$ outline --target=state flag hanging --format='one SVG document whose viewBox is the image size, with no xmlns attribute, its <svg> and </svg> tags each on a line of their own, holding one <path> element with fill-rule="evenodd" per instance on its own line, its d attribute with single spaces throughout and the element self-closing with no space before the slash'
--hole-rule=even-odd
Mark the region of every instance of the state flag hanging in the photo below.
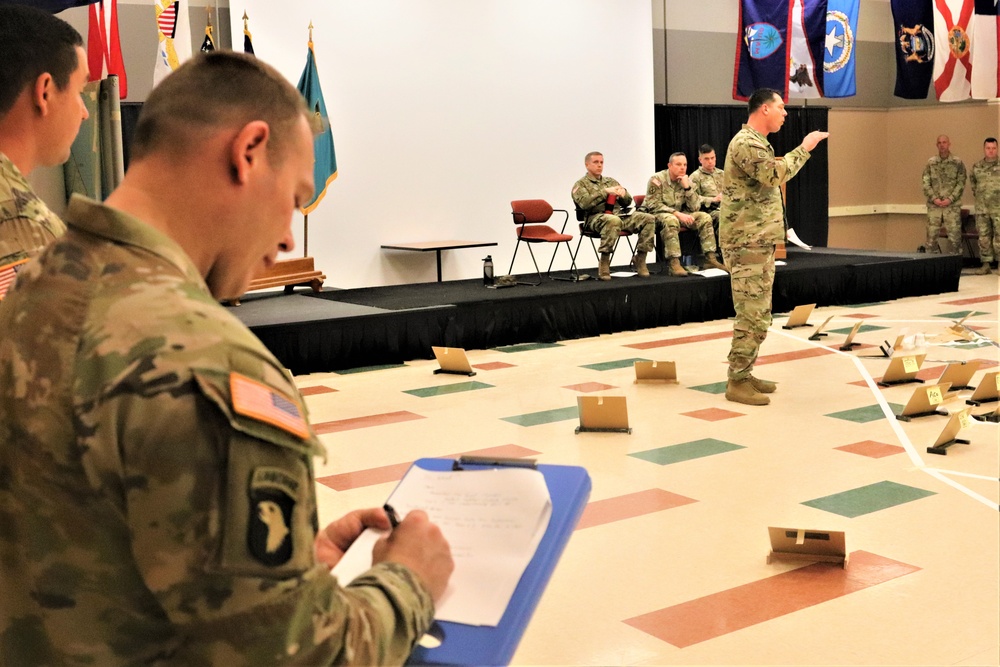
<svg viewBox="0 0 1000 667">
<path fill-rule="evenodd" d="M 153 86 L 157 84 L 170 73 L 178 68 L 180 64 L 191 57 L 192 51 L 190 26 L 187 0 L 154 0 L 158 33 L 158 44 L 153 76 Z"/>
<path fill-rule="evenodd" d="M 734 70 L 733 99 L 746 101 L 757 88 L 767 87 L 778 91 L 785 100 L 788 96 L 788 77 L 790 50 L 788 35 L 791 7 L 789 0 L 740 0 L 739 22 Z"/>
<path fill-rule="evenodd" d="M 895 47 L 896 65 L 896 80 L 894 96 L 906 99 L 926 99 L 933 75 L 933 65 L 935 57 L 934 14 L 931 0 L 891 0 L 891 7 L 896 35 Z"/>
<path fill-rule="evenodd" d="M 89 81 L 98 81 L 112 75 L 117 76 L 119 80 L 119 91 L 120 99 L 127 99 L 127 76 L 120 44 L 117 7 L 117 0 L 103 0 L 89 5 L 88 48 Z"/>
<path fill-rule="evenodd" d="M 827 0 L 826 33 L 824 39 L 824 67 L 823 90 L 825 97 L 834 98 L 856 96 L 856 53 L 855 48 L 860 0 Z"/>
<path fill-rule="evenodd" d="M 975 0 L 974 17 L 975 44 L 972 53 L 972 84 L 971 89 L 972 97 L 978 99 L 988 99 L 1000 96 L 1000 19 L 997 0 Z"/>
<path fill-rule="evenodd" d="M 792 0 L 789 26 L 790 40 L 790 54 L 788 72 L 788 94 L 790 98 L 818 98 L 824 95 L 824 51 L 827 8 L 827 0 Z"/>
<path fill-rule="evenodd" d="M 307 215 L 316 208 L 325 195 L 327 188 L 338 176 L 332 131 L 321 87 L 315 60 L 314 45 L 311 35 L 312 26 L 310 23 L 310 38 L 308 44 L 307 61 L 297 86 L 298 89 L 305 99 L 309 108 L 319 120 L 322 130 L 314 139 L 314 198 L 302 207 L 302 212 Z"/>
<path fill-rule="evenodd" d="M 215 50 L 215 46 L 212 32 L 213 30 L 210 19 L 205 28 L 205 36 L 200 48 L 200 52 L 211 52 Z"/>
<path fill-rule="evenodd" d="M 243 26 L 244 42 L 243 51 L 254 56 L 254 51 L 252 41 L 252 35 L 248 28 L 248 16 L 245 10 L 244 12 L 243 19 L 244 28 Z"/>
<path fill-rule="evenodd" d="M 943 102 L 958 101 L 971 97 L 972 67 L 971 55 L 974 40 L 972 17 L 975 6 L 974 0 L 934 0 L 934 31 L 935 39 L 934 86 L 938 100 Z"/>
</svg>

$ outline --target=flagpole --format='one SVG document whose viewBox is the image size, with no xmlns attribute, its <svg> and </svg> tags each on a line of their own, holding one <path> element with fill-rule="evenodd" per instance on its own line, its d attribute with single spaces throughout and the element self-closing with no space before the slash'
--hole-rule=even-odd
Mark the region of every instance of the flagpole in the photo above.
<svg viewBox="0 0 1000 667">
<path fill-rule="evenodd" d="M 308 257 L 308 214 L 304 214 L 304 237 L 303 248 L 304 246 L 303 255 L 304 257 Z"/>
</svg>

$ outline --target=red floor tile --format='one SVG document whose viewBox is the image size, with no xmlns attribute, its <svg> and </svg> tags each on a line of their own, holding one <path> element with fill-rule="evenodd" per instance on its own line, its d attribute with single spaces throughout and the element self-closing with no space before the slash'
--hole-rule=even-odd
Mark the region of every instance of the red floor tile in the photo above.
<svg viewBox="0 0 1000 667">
<path fill-rule="evenodd" d="M 629 619 L 625 623 L 680 648 L 686 647 L 798 611 L 915 572 L 920 568 L 862 551 L 854 551 L 850 556 L 847 568 L 827 563 L 816 563 L 731 589 Z"/>
<path fill-rule="evenodd" d="M 564 388 L 583 393 L 587 393 L 597 391 L 601 391 L 615 388 L 614 386 L 596 382 L 586 382 L 583 383 L 562 387 Z"/>
<path fill-rule="evenodd" d="M 869 440 L 833 448 L 835 449 L 855 454 L 872 458 L 880 458 L 905 452 L 905 449 L 899 446 Z"/>
<path fill-rule="evenodd" d="M 962 299 L 951 301 L 941 302 L 948 305 L 964 305 L 978 303 L 983 303 L 1000 300 L 1000 295 L 991 295 L 982 297 Z"/>
<path fill-rule="evenodd" d="M 857 313 L 851 313 L 853 314 L 844 315 L 845 318 L 865 319 L 878 317 L 878 315 L 871 314 Z"/>
<path fill-rule="evenodd" d="M 681 413 L 682 415 L 711 422 L 737 417 L 745 416 L 746 414 L 718 408 L 708 408 L 691 412 Z"/>
<path fill-rule="evenodd" d="M 979 370 L 989 369 L 995 367 L 1000 366 L 1000 362 L 996 360 L 982 359 L 976 359 L 979 363 Z"/>
<path fill-rule="evenodd" d="M 412 461 L 338 474 L 317 478 L 317 482 L 338 491 L 342 491 L 400 480 L 411 465 Z M 456 458 L 462 455 L 493 456 L 507 458 L 521 458 L 536 455 L 540 452 L 516 445 L 503 445 L 495 447 L 443 455 L 437 458 Z"/>
<path fill-rule="evenodd" d="M 486 362 L 488 363 L 477 364 L 473 364 L 472 367 L 477 369 L 484 370 L 497 370 L 499 369 L 515 367 L 515 365 L 503 362 Z"/>
<path fill-rule="evenodd" d="M 732 330 L 708 334 L 698 335 L 676 338 L 625 345 L 624 347 L 642 350 L 677 345 L 727 338 L 732 338 Z"/>
<path fill-rule="evenodd" d="M 807 348 L 791 352 L 758 356 L 755 365 L 763 365 L 782 362 L 798 360 L 820 356 L 832 353 L 832 350 L 825 348 Z"/>
<path fill-rule="evenodd" d="M 588 503 L 577 526 L 578 530 L 636 517 L 697 502 L 696 500 L 660 489 L 651 489 L 643 491 Z"/>
<path fill-rule="evenodd" d="M 299 391 L 302 396 L 318 395 L 321 394 L 337 392 L 338 390 L 330 387 L 319 385 L 320 386 L 305 387 L 300 389 Z"/>
<path fill-rule="evenodd" d="M 314 423 L 313 428 L 317 434 L 325 434 L 349 430 L 383 425 L 408 421 L 425 418 L 423 416 L 407 411 L 394 412 L 326 422 Z"/>
</svg>

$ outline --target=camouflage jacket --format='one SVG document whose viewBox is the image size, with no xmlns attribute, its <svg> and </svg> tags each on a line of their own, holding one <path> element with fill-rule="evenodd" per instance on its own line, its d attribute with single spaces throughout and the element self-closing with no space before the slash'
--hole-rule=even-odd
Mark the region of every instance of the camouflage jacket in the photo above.
<svg viewBox="0 0 1000 667">
<path fill-rule="evenodd" d="M 950 199 L 953 205 L 959 205 L 966 184 L 966 169 L 962 160 L 951 154 L 948 158 L 943 159 L 938 156 L 934 156 L 929 159 L 922 173 L 922 188 L 928 205 L 932 205 L 935 198 Z"/>
<path fill-rule="evenodd" d="M 584 211 L 589 219 L 592 216 L 605 213 L 605 205 L 608 195 L 604 189 L 618 187 L 621 185 L 614 179 L 603 175 L 600 179 L 593 179 L 589 173 L 577 181 L 572 188 L 572 198 L 576 207 Z M 619 215 L 623 209 L 631 204 L 633 198 L 627 192 L 626 196 L 617 198 L 614 208 L 614 214 Z"/>
<path fill-rule="evenodd" d="M 46 244 L 65 233 L 66 226 L 33 191 L 29 183 L 7 156 L 0 152 L 0 266 L 37 255 Z"/>
<path fill-rule="evenodd" d="M 977 211 L 995 210 L 1000 208 L 1000 159 L 990 162 L 984 159 L 973 165 L 970 175 L 970 180 L 972 192 L 975 197 Z"/>
<path fill-rule="evenodd" d="M 652 214 L 698 211 L 700 198 L 692 185 L 686 192 L 680 182 L 671 180 L 668 170 L 663 170 L 653 175 L 648 181 L 646 195 L 641 209 Z"/>
<path fill-rule="evenodd" d="M 713 204 L 718 203 L 713 201 L 716 196 L 722 192 L 724 184 L 724 173 L 722 169 L 715 168 L 711 174 L 700 167 L 689 177 L 693 188 L 699 196 L 700 205 L 704 208 L 710 208 Z"/>
<path fill-rule="evenodd" d="M 729 144 L 724 169 L 725 183 L 720 211 L 719 238 L 721 247 L 762 247 L 776 244 L 784 239 L 784 219 L 780 185 L 793 177 L 810 157 L 810 153 L 800 145 L 782 157 L 776 157 L 766 137 L 745 123 Z"/>
<path fill-rule="evenodd" d="M 106 665 L 145 664 L 212 665 L 402 663 L 433 618 L 433 604 L 422 583 L 404 566 L 382 562 L 343 588 L 315 558 L 316 504 L 312 458 L 323 450 L 306 419 L 304 403 L 285 370 L 248 329 L 214 300 L 197 270 L 181 247 L 155 229 L 102 205 L 74 195 L 67 214 L 71 229 L 27 266 L 0 308 L 0 615 L 0 662 L 17 666 L 71 664 Z"/>
</svg>

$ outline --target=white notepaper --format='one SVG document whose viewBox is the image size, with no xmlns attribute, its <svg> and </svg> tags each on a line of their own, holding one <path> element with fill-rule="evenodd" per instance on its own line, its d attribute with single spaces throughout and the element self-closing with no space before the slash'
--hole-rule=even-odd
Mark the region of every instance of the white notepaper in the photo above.
<svg viewBox="0 0 1000 667">
<path fill-rule="evenodd" d="M 536 470 L 521 468 L 495 468 L 455 471 L 430 471 L 413 466 L 388 500 L 401 518 L 414 509 L 421 509 L 439 526 L 450 545 L 456 566 L 444 595 L 437 605 L 435 619 L 473 625 L 497 626 L 512 594 L 546 531 L 551 515 L 551 501 L 543 475 Z M 372 546 L 380 536 L 380 532 L 368 530 L 358 538 L 332 572 L 344 584 L 370 568 Z"/>
</svg>

